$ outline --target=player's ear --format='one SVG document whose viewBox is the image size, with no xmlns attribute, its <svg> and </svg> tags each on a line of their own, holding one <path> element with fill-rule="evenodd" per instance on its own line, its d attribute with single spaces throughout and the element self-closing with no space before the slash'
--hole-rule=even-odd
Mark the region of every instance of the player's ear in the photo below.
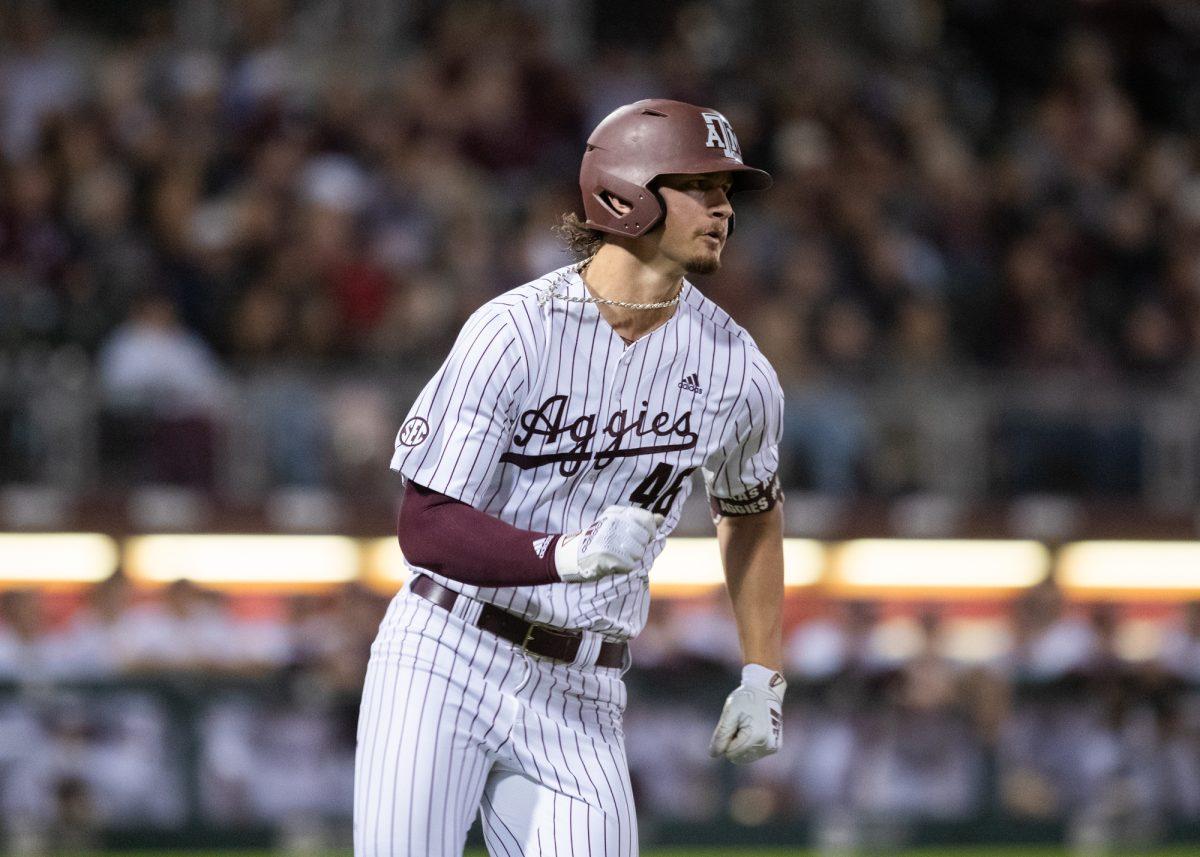
<svg viewBox="0 0 1200 857">
<path fill-rule="evenodd" d="M 602 196 L 602 202 L 612 211 L 619 216 L 623 216 L 632 211 L 632 205 L 614 194 L 606 191 Z"/>
</svg>

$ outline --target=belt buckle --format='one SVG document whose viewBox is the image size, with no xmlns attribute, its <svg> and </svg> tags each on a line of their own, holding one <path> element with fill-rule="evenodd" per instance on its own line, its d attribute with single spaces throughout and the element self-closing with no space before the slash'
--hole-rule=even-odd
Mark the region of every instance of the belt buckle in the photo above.
<svg viewBox="0 0 1200 857">
<path fill-rule="evenodd" d="M 539 656 L 538 653 L 529 651 L 528 646 L 532 639 L 536 631 L 540 628 L 547 628 L 547 626 L 534 622 L 529 622 L 527 628 L 520 646 L 522 652 L 535 656 Z"/>
</svg>

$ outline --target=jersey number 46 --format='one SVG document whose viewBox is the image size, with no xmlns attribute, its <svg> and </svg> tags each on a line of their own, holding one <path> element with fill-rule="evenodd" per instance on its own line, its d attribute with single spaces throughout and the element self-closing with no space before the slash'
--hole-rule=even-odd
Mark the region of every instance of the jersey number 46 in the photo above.
<svg viewBox="0 0 1200 857">
<path fill-rule="evenodd" d="M 629 497 L 629 501 L 655 513 L 667 516 L 684 482 L 697 469 L 693 467 L 684 468 L 675 474 L 673 465 L 659 462 L 653 470 L 633 491 Z"/>
</svg>

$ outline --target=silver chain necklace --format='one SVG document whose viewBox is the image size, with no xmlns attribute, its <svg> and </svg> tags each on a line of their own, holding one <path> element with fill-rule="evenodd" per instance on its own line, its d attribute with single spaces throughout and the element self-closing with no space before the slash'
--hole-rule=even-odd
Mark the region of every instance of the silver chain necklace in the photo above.
<svg viewBox="0 0 1200 857">
<path fill-rule="evenodd" d="M 669 308 L 678 304 L 681 298 L 683 289 L 682 282 L 676 295 L 670 300 L 652 303 L 636 303 L 590 296 L 576 297 L 555 292 L 555 287 L 565 282 L 565 276 L 561 274 L 556 279 L 539 298 L 539 306 L 543 306 L 550 301 L 556 299 L 572 303 L 589 304 L 602 304 L 637 310 L 645 310 Z M 589 257 L 578 264 L 575 268 L 575 272 L 582 279 L 583 274 L 593 257 Z"/>
</svg>

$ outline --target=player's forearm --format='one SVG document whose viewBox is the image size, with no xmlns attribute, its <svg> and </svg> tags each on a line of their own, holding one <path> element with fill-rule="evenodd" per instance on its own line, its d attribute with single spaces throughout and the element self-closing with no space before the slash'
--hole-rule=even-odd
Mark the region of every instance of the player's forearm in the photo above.
<svg viewBox="0 0 1200 857">
<path fill-rule="evenodd" d="M 781 508 L 777 506 L 770 511 L 742 517 L 724 517 L 718 524 L 718 536 L 728 589 L 732 603 L 745 663 L 757 663 L 775 670 L 782 670 L 782 622 L 783 582 L 782 517 Z"/>
<path fill-rule="evenodd" d="M 452 498 L 408 481 L 399 519 L 398 534 L 401 549 L 407 561 L 416 566 L 464 583 L 482 586 L 526 586 L 552 583 L 560 580 L 554 560 L 557 536 L 518 528 Z"/>
</svg>

